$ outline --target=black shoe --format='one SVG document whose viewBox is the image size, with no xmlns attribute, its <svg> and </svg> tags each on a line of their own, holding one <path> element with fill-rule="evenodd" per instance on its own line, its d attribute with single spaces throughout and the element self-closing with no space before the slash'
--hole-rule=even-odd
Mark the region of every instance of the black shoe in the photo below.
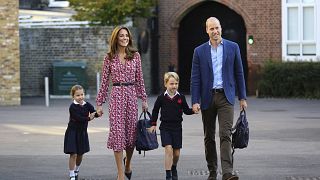
<svg viewBox="0 0 320 180">
<path fill-rule="evenodd" d="M 75 180 L 78 180 L 78 175 L 79 171 L 74 171 L 75 175 Z"/>
<path fill-rule="evenodd" d="M 166 177 L 166 180 L 173 180 L 172 177 Z"/>
<path fill-rule="evenodd" d="M 125 176 L 130 180 L 132 175 L 132 171 L 130 172 L 125 172 Z M 124 167 L 126 163 L 126 157 L 124 157 L 123 159 Z"/>
<path fill-rule="evenodd" d="M 230 173 L 227 173 L 222 176 L 222 180 L 239 180 L 239 177 Z"/>
<path fill-rule="evenodd" d="M 175 170 L 171 170 L 172 172 L 172 180 L 178 180 L 178 176 L 176 168 Z"/>
<path fill-rule="evenodd" d="M 131 172 L 127 172 L 129 173 L 125 172 L 125 176 L 130 180 L 132 175 L 132 170 Z"/>
<path fill-rule="evenodd" d="M 214 170 L 209 170 L 209 175 L 207 179 L 208 180 L 217 180 L 217 172 Z"/>
</svg>

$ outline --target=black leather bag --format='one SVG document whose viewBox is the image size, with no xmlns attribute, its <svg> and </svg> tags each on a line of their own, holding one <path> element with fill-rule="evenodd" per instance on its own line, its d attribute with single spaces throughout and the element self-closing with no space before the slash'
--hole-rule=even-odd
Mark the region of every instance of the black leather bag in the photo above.
<svg viewBox="0 0 320 180">
<path fill-rule="evenodd" d="M 151 127 L 151 121 L 150 123 L 151 115 L 148 111 L 146 112 L 142 112 L 137 123 L 137 132 L 136 145 L 136 149 L 140 155 L 143 150 L 145 155 L 145 151 L 153 150 L 158 148 L 159 144 L 158 146 L 157 136 L 156 132 L 151 133 L 146 129 Z M 148 117 L 146 116 L 147 114 L 148 116 Z"/>
<path fill-rule="evenodd" d="M 249 125 L 246 117 L 246 113 L 243 109 L 240 113 L 240 115 L 236 123 L 232 129 L 232 144 L 233 152 L 234 154 L 234 149 L 238 148 L 240 149 L 245 148 L 248 146 L 249 138 Z"/>
</svg>

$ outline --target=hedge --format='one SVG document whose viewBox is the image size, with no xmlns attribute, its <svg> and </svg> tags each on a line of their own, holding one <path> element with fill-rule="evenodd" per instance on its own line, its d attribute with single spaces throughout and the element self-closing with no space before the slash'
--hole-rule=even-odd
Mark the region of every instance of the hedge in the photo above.
<svg viewBox="0 0 320 180">
<path fill-rule="evenodd" d="M 258 84 L 259 97 L 282 97 L 286 98 L 288 97 L 309 98 L 313 98 L 320 99 L 320 62 L 280 62 L 268 61 L 264 66 L 262 71 L 261 78 Z"/>
</svg>

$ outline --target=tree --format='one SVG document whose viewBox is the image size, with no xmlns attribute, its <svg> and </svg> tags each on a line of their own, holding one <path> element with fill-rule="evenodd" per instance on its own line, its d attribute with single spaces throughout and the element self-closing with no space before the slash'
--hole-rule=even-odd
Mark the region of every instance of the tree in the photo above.
<svg viewBox="0 0 320 180">
<path fill-rule="evenodd" d="M 153 15 L 151 8 L 156 5 L 156 0 L 97 0 L 93 1 L 87 0 L 69 0 L 71 7 L 78 13 L 72 17 L 76 20 L 83 21 L 89 21 L 95 24 L 102 25 L 119 25 L 123 24 L 127 22 L 132 18 L 137 17 L 141 17 L 145 18 L 150 17 Z"/>
</svg>

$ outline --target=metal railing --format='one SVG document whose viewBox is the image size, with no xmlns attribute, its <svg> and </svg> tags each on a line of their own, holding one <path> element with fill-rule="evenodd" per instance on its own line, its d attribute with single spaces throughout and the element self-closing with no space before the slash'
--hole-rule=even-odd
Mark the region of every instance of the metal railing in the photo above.
<svg viewBox="0 0 320 180">
<path fill-rule="evenodd" d="M 56 18 L 48 19 L 34 20 L 22 18 L 19 18 L 19 27 L 26 28 L 74 28 L 85 27 L 89 27 L 90 23 L 89 21 L 70 21 L 70 18 Z"/>
</svg>

